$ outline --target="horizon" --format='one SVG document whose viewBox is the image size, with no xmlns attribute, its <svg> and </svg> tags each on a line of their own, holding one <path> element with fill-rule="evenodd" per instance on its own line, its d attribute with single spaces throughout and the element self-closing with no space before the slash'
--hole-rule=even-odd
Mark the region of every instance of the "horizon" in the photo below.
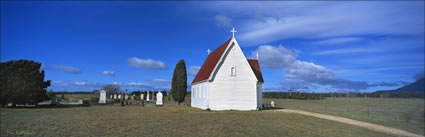
<svg viewBox="0 0 425 137">
<path fill-rule="evenodd" d="M 286 91 L 290 89 L 295 91 L 328 93 L 332 91 L 339 92 L 372 92 L 399 88 L 424 77 L 424 24 L 424 1 L 388 2 L 365 1 L 359 2 L 288 2 L 222 2 L 138 2 L 132 1 L 118 2 L 114 1 L 102 2 L 71 1 L 59 2 L 50 1 L 44 2 L 29 2 L 1 1 L 1 61 L 27 59 L 42 63 L 42 68 L 45 72 L 45 80 L 53 80 L 48 90 L 61 91 L 87 91 L 100 90 L 104 84 L 115 84 L 120 86 L 122 91 L 147 90 L 170 90 L 171 80 L 175 65 L 181 59 L 185 59 L 188 78 L 188 90 L 192 81 L 208 55 L 208 49 L 213 51 L 233 36 L 230 30 L 234 27 L 237 31 L 234 35 L 246 57 L 252 60 L 258 52 L 260 65 L 264 79 L 263 92 Z"/>
</svg>

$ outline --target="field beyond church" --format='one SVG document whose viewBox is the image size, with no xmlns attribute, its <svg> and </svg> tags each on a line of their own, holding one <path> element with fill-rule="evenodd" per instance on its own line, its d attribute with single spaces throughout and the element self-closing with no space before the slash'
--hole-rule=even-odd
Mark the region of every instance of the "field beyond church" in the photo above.
<svg viewBox="0 0 425 137">
<path fill-rule="evenodd" d="M 392 136 L 389 135 L 350 125 L 332 121 L 296 114 L 271 111 L 206 111 L 193 108 L 184 105 L 178 106 L 153 107 L 153 106 L 144 107 L 137 105 L 122 107 L 118 105 L 93 105 L 89 107 L 45 108 L 1 108 L 1 136 L 339 136 L 380 136 Z M 358 107 L 366 100 L 358 99 L 349 100 L 345 99 L 329 99 L 317 101 L 305 100 L 274 99 L 265 99 L 265 102 L 274 100 L 278 106 L 284 106 L 288 108 L 301 106 L 301 110 L 308 110 L 312 106 L 312 111 L 351 118 L 373 123 L 383 122 L 373 117 L 364 118 L 359 114 L 346 114 L 335 111 L 349 104 L 353 107 Z M 406 122 L 401 119 L 397 125 L 394 121 L 380 123 L 383 125 L 403 129 L 407 131 L 423 135 L 423 116 L 421 121 L 414 121 L 421 119 L 413 116 L 411 120 Z M 402 112 L 413 107 L 403 108 L 403 105 L 418 107 L 422 101 L 422 108 L 416 108 L 418 113 L 423 112 L 423 100 L 414 100 L 410 102 L 406 99 L 395 99 L 402 102 L 390 103 L 395 101 L 388 99 L 387 105 L 394 105 L 387 108 L 394 107 Z M 320 111 L 319 106 L 330 102 L 335 105 L 329 107 L 329 112 Z M 382 101 L 371 99 L 366 99 L 378 106 Z M 387 112 L 392 113 L 393 109 Z"/>
</svg>

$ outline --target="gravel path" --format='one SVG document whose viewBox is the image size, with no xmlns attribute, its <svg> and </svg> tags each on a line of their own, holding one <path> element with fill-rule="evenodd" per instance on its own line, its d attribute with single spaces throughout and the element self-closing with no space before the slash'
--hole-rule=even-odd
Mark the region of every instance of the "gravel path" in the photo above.
<svg viewBox="0 0 425 137">
<path fill-rule="evenodd" d="M 290 113 L 295 113 L 310 116 L 325 119 L 339 122 L 343 123 L 357 126 L 384 133 L 391 134 L 399 136 L 416 137 L 424 137 L 424 136 L 417 134 L 412 133 L 402 130 L 384 126 L 370 123 L 364 122 L 359 121 L 341 117 L 322 114 L 304 111 L 300 110 L 286 109 L 281 109 L 277 110 L 273 110 L 276 111 Z"/>
</svg>

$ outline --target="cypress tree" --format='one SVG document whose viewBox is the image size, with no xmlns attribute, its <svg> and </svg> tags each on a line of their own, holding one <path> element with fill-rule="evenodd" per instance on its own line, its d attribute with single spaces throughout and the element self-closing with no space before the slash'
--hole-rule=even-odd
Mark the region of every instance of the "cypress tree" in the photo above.
<svg viewBox="0 0 425 137">
<path fill-rule="evenodd" d="M 181 59 L 176 65 L 173 75 L 172 82 L 171 94 L 174 100 L 175 101 L 179 104 L 184 101 L 186 95 L 187 85 L 187 76 L 185 63 L 183 59 Z"/>
</svg>

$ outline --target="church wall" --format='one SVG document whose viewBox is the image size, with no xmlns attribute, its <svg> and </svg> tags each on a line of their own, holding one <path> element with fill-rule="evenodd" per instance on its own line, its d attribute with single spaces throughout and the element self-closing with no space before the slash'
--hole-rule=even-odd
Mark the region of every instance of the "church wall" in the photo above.
<svg viewBox="0 0 425 137">
<path fill-rule="evenodd" d="M 257 106 L 258 108 L 262 108 L 262 87 L 263 83 L 259 82 L 257 82 Z"/>
<path fill-rule="evenodd" d="M 222 65 L 218 69 L 212 82 L 209 84 L 210 88 L 209 99 L 209 105 L 210 109 L 215 110 L 253 110 L 257 109 L 257 79 L 243 53 L 239 46 L 236 43 L 229 51 Z M 231 70 L 232 66 L 236 68 L 236 76 L 231 76 Z"/>
<path fill-rule="evenodd" d="M 191 94 L 191 106 L 194 107 L 202 109 L 206 109 L 208 108 L 207 104 L 208 90 L 208 82 L 201 82 L 203 83 L 198 83 L 194 85 L 192 85 Z"/>
</svg>

